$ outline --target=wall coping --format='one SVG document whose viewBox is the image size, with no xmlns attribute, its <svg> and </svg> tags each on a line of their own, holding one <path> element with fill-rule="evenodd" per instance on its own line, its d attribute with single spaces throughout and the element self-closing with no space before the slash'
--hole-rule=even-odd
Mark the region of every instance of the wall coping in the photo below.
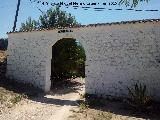
<svg viewBox="0 0 160 120">
<path fill-rule="evenodd" d="M 142 23 L 151 22 L 159 22 L 160 20 L 160 19 L 142 19 L 144 20 L 139 20 L 125 21 L 116 22 L 106 23 L 98 23 L 94 24 L 82 25 L 78 26 L 66 27 L 52 28 L 41 28 L 26 30 L 16 31 L 12 31 L 6 33 L 8 34 L 15 33 L 27 32 L 38 31 L 53 30 L 65 29 L 72 28 L 79 28 L 90 27 L 105 26 L 117 25 L 128 24 Z"/>
</svg>

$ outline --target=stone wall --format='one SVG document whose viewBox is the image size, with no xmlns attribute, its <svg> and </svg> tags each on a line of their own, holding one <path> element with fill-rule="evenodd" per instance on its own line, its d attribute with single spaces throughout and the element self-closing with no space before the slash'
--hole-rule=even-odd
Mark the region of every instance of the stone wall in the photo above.
<svg viewBox="0 0 160 120">
<path fill-rule="evenodd" d="M 100 95 L 105 96 L 111 95 L 117 97 L 127 97 L 127 87 L 131 86 L 137 82 L 144 84 L 146 84 L 149 91 L 155 98 L 155 99 L 160 100 L 160 73 L 159 75 L 160 69 L 160 21 L 151 21 L 153 22 L 137 23 L 132 23 L 107 25 L 103 25 L 91 26 L 79 28 L 69 28 L 74 32 L 68 33 L 58 33 L 58 30 L 47 30 L 26 32 L 12 33 L 8 34 L 9 37 L 8 54 L 7 76 L 15 79 L 20 81 L 32 83 L 36 86 L 46 91 L 50 89 L 51 62 L 52 54 L 52 47 L 56 42 L 62 38 L 70 36 L 75 38 L 80 41 L 85 49 L 86 55 L 86 79 L 85 77 L 86 82 L 85 85 L 87 93 Z"/>
</svg>

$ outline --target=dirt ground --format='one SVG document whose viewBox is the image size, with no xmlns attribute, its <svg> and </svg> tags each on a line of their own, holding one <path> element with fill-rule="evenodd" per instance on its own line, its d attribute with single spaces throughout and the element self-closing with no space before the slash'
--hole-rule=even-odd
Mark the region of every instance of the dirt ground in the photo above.
<svg viewBox="0 0 160 120">
<path fill-rule="evenodd" d="M 75 78 L 77 79 L 72 79 L 68 81 L 61 82 L 53 84 L 52 90 L 46 94 L 36 90 L 31 87 L 25 86 L 21 84 L 14 83 L 10 82 L 9 84 L 4 82 L 4 80 L 0 79 L 0 120 L 160 120 L 160 109 L 159 104 L 155 104 L 157 109 L 146 111 L 142 113 L 136 110 L 130 109 L 127 105 L 120 101 L 108 100 L 100 99 L 96 99 L 92 105 L 88 105 L 82 102 L 85 99 L 83 98 L 84 90 L 84 79 L 80 78 Z M 6 55 L 4 51 L 0 51 L 0 63 L 4 62 Z M 5 70 L 3 64 L 2 64 L 1 70 L 3 75 Z M 22 94 L 28 95 L 28 98 L 21 98 Z M 81 98 L 81 102 L 79 102 Z"/>
<path fill-rule="evenodd" d="M 84 80 L 80 78 L 78 78 L 73 80 L 71 81 L 73 82 L 62 82 L 60 86 L 56 85 L 54 86 L 57 86 L 53 88 L 51 92 L 49 92 L 46 94 L 40 94 L 36 97 L 34 97 L 31 99 L 24 99 L 13 107 L 0 114 L 0 120 L 64 120 L 68 118 L 72 113 L 70 110 L 77 106 L 77 101 L 84 90 Z"/>
<path fill-rule="evenodd" d="M 69 110 L 77 106 L 77 102 L 76 102 L 79 98 L 79 94 L 84 91 L 84 80 L 80 78 L 67 81 L 59 83 L 53 85 L 52 91 L 51 91 L 46 94 L 42 92 L 38 93 L 32 89 L 31 90 L 32 87 L 21 84 L 8 80 L 4 77 L 0 79 L 0 120 L 65 120 L 67 117 L 73 113 Z M 4 68 L 6 64 L 4 64 L 5 62 L 6 55 L 5 51 L 0 51 L 0 68 L 2 75 L 4 75 L 6 69 L 4 69 Z M 22 98 L 21 95 L 23 94 L 29 96 L 29 98 Z M 33 95 L 38 95 L 39 96 L 35 96 Z"/>
<path fill-rule="evenodd" d="M 108 102 L 109 106 L 96 107 L 94 108 L 90 107 L 82 110 L 80 110 L 80 108 L 73 109 L 71 110 L 73 114 L 70 116 L 69 116 L 68 120 L 160 120 L 160 116 L 158 112 L 160 111 L 157 111 L 157 113 L 152 113 L 148 114 L 140 113 L 135 112 L 135 111 L 124 108 L 124 107 L 121 103 L 115 102 Z"/>
<path fill-rule="evenodd" d="M 84 100 L 83 98 L 82 101 L 81 101 L 78 108 L 74 109 L 71 110 L 73 114 L 67 119 L 69 120 L 160 120 L 160 104 L 158 103 L 153 104 L 152 106 L 147 109 L 143 111 L 142 111 L 139 109 L 135 109 L 126 103 L 119 100 L 100 99 L 100 98 L 98 99 L 92 99 L 91 103 L 90 104 L 86 104 L 83 100 Z"/>
<path fill-rule="evenodd" d="M 147 111 L 143 113 L 140 113 L 135 110 L 129 108 L 123 102 L 119 101 L 109 100 L 99 99 L 95 99 L 92 105 L 88 106 L 82 102 L 83 98 L 84 90 L 84 79 L 80 78 L 70 80 L 73 82 L 66 81 L 53 85 L 53 87 L 51 91 L 45 94 L 41 93 L 37 96 L 26 99 L 23 99 L 12 107 L 7 109 L 1 114 L 0 115 L 0 120 L 160 120 L 159 108 L 157 111 Z"/>
</svg>

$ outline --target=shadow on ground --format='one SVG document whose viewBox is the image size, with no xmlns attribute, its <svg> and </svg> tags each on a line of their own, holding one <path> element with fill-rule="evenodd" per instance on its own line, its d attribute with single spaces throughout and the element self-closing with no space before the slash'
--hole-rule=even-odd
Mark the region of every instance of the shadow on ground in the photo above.
<svg viewBox="0 0 160 120">
<path fill-rule="evenodd" d="M 62 106 L 66 105 L 64 106 L 76 106 L 77 104 L 77 100 L 68 100 L 64 99 L 50 98 L 46 97 L 46 95 L 41 95 L 43 94 L 39 95 L 41 96 L 31 99 L 37 102 L 40 102 L 46 104 L 50 104 L 55 105 Z"/>
<path fill-rule="evenodd" d="M 96 98 L 97 100 L 93 102 L 93 100 L 90 106 L 89 104 L 89 108 L 92 109 L 94 109 L 99 110 L 104 112 L 104 111 L 113 113 L 117 115 L 132 117 L 141 118 L 148 120 L 160 120 L 160 103 L 156 102 L 155 102 L 148 108 L 142 111 L 143 110 L 137 109 L 136 109 L 132 107 L 128 104 L 120 100 L 113 100 L 98 98 Z M 131 119 L 126 119 L 129 120 Z"/>
<path fill-rule="evenodd" d="M 74 78 L 76 79 L 69 79 L 62 81 L 60 81 L 52 83 L 52 85 L 51 90 L 49 94 L 56 95 L 61 95 L 68 94 L 73 92 L 77 92 L 76 93 L 83 88 L 84 84 L 84 80 L 82 79 Z"/>
<path fill-rule="evenodd" d="M 82 88 L 80 87 L 84 85 L 85 84 L 74 81 L 64 81 L 57 83 L 56 83 L 52 86 L 52 90 L 48 93 L 44 93 L 40 90 L 36 88 L 35 89 L 32 85 L 26 84 L 18 83 L 11 80 L 0 80 L 0 87 L 3 87 L 7 89 L 8 90 L 13 91 L 17 93 L 24 94 L 25 94 L 30 97 L 28 98 L 34 101 L 39 102 L 46 104 L 49 104 L 61 106 L 67 105 L 65 106 L 76 106 L 79 101 L 66 99 L 52 98 L 46 97 L 46 95 L 52 96 L 56 95 L 60 96 L 72 93 L 76 93 Z M 141 111 L 133 109 L 127 104 L 119 100 L 112 100 L 99 98 L 95 98 L 93 99 L 97 101 L 91 102 L 93 103 L 89 105 L 89 108 L 92 109 L 109 112 L 113 113 L 117 115 L 133 117 L 146 119 L 151 120 L 160 120 L 160 103 L 153 103 L 152 106 L 144 111 Z"/>
<path fill-rule="evenodd" d="M 78 80 L 78 81 L 74 79 L 69 79 L 67 80 L 62 81 L 54 83 L 53 83 L 51 91 L 45 94 L 46 93 L 42 94 L 39 94 L 39 96 L 34 98 L 33 100 L 39 102 L 49 104 L 51 104 L 63 106 L 65 105 L 70 106 L 75 106 L 77 105 L 77 101 L 75 100 L 69 100 L 69 98 L 67 99 L 62 99 L 64 98 L 60 96 L 64 96 L 71 94 L 78 93 L 79 93 L 78 91 L 82 90 L 84 85 L 83 81 Z M 58 98 L 53 97 L 55 96 L 59 96 Z M 52 98 L 47 97 L 49 96 Z"/>
<path fill-rule="evenodd" d="M 49 98 L 45 96 L 56 96 L 54 95 L 60 96 L 72 93 L 79 93 L 78 91 L 83 88 L 84 83 L 78 82 L 79 81 L 69 80 L 63 81 L 55 83 L 54 84 L 52 87 L 51 91 L 47 93 L 45 93 L 41 90 L 37 88 L 33 87 L 33 85 L 29 84 L 19 83 L 13 80 L 7 79 L 1 79 L 0 82 L 0 87 L 2 87 L 6 89 L 6 90 L 13 91 L 13 92 L 25 95 L 29 98 L 28 99 L 38 102 L 44 103 L 46 104 L 50 104 L 62 106 L 66 105 L 69 106 L 73 106 L 77 105 L 77 101 L 71 100 L 62 99 L 54 98 Z"/>
<path fill-rule="evenodd" d="M 0 79 L 0 87 L 2 87 L 6 89 L 6 90 L 13 91 L 13 92 L 25 95 L 29 98 L 35 97 L 37 96 L 41 93 L 43 93 L 43 91 L 37 88 L 33 87 L 34 86 L 30 84 L 15 82 L 17 81 L 9 79 L 5 78 L 2 78 L 4 79 Z"/>
</svg>

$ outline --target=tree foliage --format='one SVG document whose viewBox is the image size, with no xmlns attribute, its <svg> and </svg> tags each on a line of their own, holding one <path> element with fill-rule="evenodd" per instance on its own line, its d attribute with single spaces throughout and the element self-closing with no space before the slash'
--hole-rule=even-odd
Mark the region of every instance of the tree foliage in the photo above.
<svg viewBox="0 0 160 120">
<path fill-rule="evenodd" d="M 70 13 L 66 13 L 65 11 L 60 10 L 60 7 L 56 7 L 55 9 L 51 8 L 45 12 L 42 13 L 42 16 L 41 14 L 38 21 L 36 21 L 31 19 L 31 17 L 29 17 L 27 21 L 25 22 L 27 23 L 22 23 L 21 26 L 20 30 L 26 30 L 38 28 L 53 28 L 64 27 L 75 26 L 80 25 L 76 20 L 74 16 L 73 17 Z"/>
<path fill-rule="evenodd" d="M 130 6 L 131 4 L 131 7 L 136 7 L 137 6 L 139 2 L 145 2 L 143 1 L 147 2 L 151 0 L 120 0 L 119 5 L 125 4 L 126 6 Z"/>
<path fill-rule="evenodd" d="M 20 30 L 28 30 L 37 28 L 39 25 L 40 24 L 39 21 L 32 20 L 31 16 L 30 18 L 29 16 L 25 23 L 21 23 L 21 27 Z"/>
<path fill-rule="evenodd" d="M 60 79 L 71 78 L 73 76 L 80 76 L 84 77 L 84 72 L 85 62 L 86 58 L 84 49 L 80 43 L 75 39 L 69 38 L 64 38 L 60 40 L 52 47 L 52 75 L 53 79 Z"/>
<path fill-rule="evenodd" d="M 0 50 L 7 50 L 8 44 L 8 39 L 6 38 L 0 38 Z"/>
</svg>

